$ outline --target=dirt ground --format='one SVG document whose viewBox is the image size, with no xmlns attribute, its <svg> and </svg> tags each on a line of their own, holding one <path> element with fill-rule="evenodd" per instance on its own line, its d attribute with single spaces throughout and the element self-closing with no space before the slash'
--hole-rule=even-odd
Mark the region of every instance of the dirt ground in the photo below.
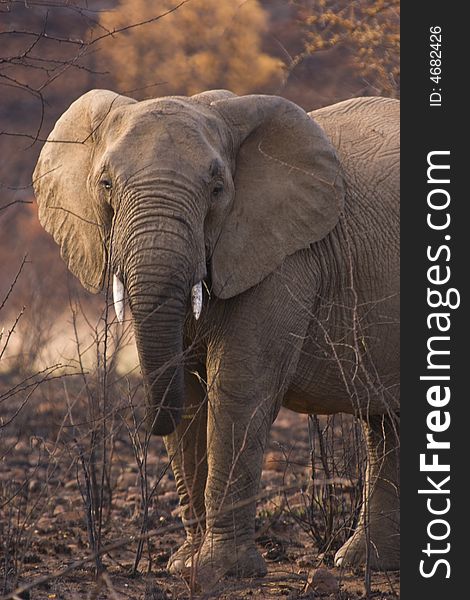
<svg viewBox="0 0 470 600">
<path fill-rule="evenodd" d="M 264 466 L 257 522 L 257 544 L 268 565 L 268 575 L 263 578 L 247 580 L 225 579 L 203 594 L 188 581 L 170 575 L 164 570 L 169 556 L 183 541 L 175 484 L 161 440 L 153 437 L 146 457 L 150 488 L 158 480 L 155 496 L 149 501 L 148 529 L 156 531 L 144 546 L 141 558 L 135 570 L 137 542 L 129 538 L 140 534 L 142 523 L 142 498 L 138 465 L 129 433 L 125 426 L 116 426 L 107 460 L 112 465 L 106 477 L 110 493 L 104 500 L 101 532 L 102 546 L 118 545 L 102 556 L 105 575 L 96 580 L 94 561 L 84 561 L 90 554 L 90 510 L 83 473 L 87 472 L 86 440 L 76 439 L 77 422 L 73 432 L 67 419 L 66 392 L 56 385 L 53 392 L 40 390 L 22 407 L 24 394 L 18 394 L 0 405 L 2 424 L 0 432 L 0 596 L 10 590 L 18 573 L 18 585 L 35 585 L 19 597 L 35 600 L 122 599 L 156 600 L 211 597 L 224 599 L 275 598 L 305 599 L 322 597 L 342 600 L 366 598 L 364 572 L 341 571 L 332 567 L 332 558 L 340 542 L 334 540 L 326 551 L 320 554 L 307 512 L 309 483 L 311 479 L 309 434 L 306 417 L 283 409 L 273 427 Z M 399 573 L 371 573 L 369 598 L 394 599 L 399 597 Z M 84 563 L 73 566 L 77 560 Z"/>
</svg>

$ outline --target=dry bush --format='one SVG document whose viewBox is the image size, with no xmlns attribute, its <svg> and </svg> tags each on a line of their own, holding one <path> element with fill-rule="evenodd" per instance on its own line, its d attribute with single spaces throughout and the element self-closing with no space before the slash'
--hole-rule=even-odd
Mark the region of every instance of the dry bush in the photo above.
<svg viewBox="0 0 470 600">
<path fill-rule="evenodd" d="M 0 591 L 4 594 L 15 586 L 24 565 L 27 561 L 33 535 L 34 525 L 41 516 L 47 503 L 47 497 L 42 486 L 34 479 L 41 468 L 45 464 L 44 478 L 48 482 L 56 467 L 54 460 L 49 460 L 48 452 L 39 437 L 31 436 L 27 442 L 22 432 L 27 428 L 28 418 L 34 395 L 41 386 L 58 378 L 66 377 L 60 364 L 49 365 L 40 370 L 26 369 L 22 368 L 24 363 L 21 352 L 10 365 L 8 372 L 3 367 L 0 373 L 0 461 L 7 477 L 0 477 Z M 5 324 L 0 331 L 0 364 L 4 360 L 19 329 L 26 311 L 25 305 L 20 309 L 11 308 L 9 304 L 24 276 L 28 260 L 24 257 L 0 301 L 0 323 Z M 34 343 L 42 348 L 43 332 L 34 337 Z M 24 461 L 18 456 L 20 449 L 28 453 L 28 460 Z"/>
<path fill-rule="evenodd" d="M 399 96 L 400 58 L 400 33 L 399 29 L 400 9 L 400 0 L 305 0 L 297 3 L 301 8 L 302 17 L 307 31 L 304 56 L 340 47 L 347 49 L 353 67 L 359 77 L 374 90 L 374 94 L 395 97 Z"/>
<path fill-rule="evenodd" d="M 195 0 L 185 4 L 173 13 L 166 15 L 164 19 L 117 33 L 111 39 L 106 39 L 101 48 L 99 60 L 108 66 L 111 75 L 122 92 L 136 90 L 135 94 L 145 97 L 154 94 L 156 90 L 149 91 L 147 87 L 157 83 L 164 83 L 163 89 L 165 94 L 182 94 L 189 95 L 211 88 L 227 88 L 239 94 L 272 90 L 281 77 L 280 61 L 262 51 L 262 42 L 268 28 L 268 16 L 256 0 L 244 3 L 215 0 Z M 145 21 L 175 6 L 174 0 L 164 0 L 157 4 L 141 0 L 122 0 L 115 10 L 101 14 L 100 25 L 110 32 L 136 22 Z"/>
<path fill-rule="evenodd" d="M 308 486 L 305 496 L 305 523 L 320 552 L 325 554 L 328 560 L 332 560 L 334 553 L 349 538 L 350 534 L 355 528 L 362 503 L 362 498 L 366 453 L 360 424 L 350 416 L 341 414 L 320 418 L 314 415 L 309 417 L 309 436 L 311 452 L 311 486 Z"/>
<path fill-rule="evenodd" d="M 54 531 L 57 522 L 69 521 L 68 546 L 51 540 L 50 547 L 69 553 L 83 545 L 80 523 L 84 526 L 90 554 L 89 562 L 94 561 L 95 573 L 102 575 L 105 570 L 102 548 L 110 525 L 114 489 L 119 475 L 124 469 L 122 461 L 113 459 L 117 440 L 131 446 L 141 434 L 142 404 L 139 383 L 117 373 L 116 362 L 120 352 L 129 342 L 130 328 L 117 326 L 108 316 L 108 305 L 100 315 L 86 313 L 76 297 L 70 301 L 70 335 L 75 336 L 75 352 L 60 364 L 52 365 L 36 372 L 19 367 L 28 362 L 21 353 L 0 378 L 0 406 L 2 410 L 0 425 L 0 459 L 6 468 L 4 477 L 0 477 L 0 563 L 2 574 L 0 593 L 6 594 L 17 586 L 25 569 L 39 562 L 38 533 Z M 21 346 L 23 350 L 40 352 L 51 323 L 51 314 L 47 320 L 42 310 L 37 329 Z M 18 316 L 1 341 L 0 353 L 5 354 L 18 320 Z M 5 308 L 25 266 L 24 260 L 7 294 L 0 307 Z M 55 579 L 55 573 L 48 573 L 45 578 Z M 77 535 L 70 533 L 78 523 Z M 82 501 L 77 505 L 77 495 Z"/>
</svg>

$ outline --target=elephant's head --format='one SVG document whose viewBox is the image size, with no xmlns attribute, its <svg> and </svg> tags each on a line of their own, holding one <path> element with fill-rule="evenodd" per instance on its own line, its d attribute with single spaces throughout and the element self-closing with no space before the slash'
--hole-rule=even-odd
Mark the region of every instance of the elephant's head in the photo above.
<svg viewBox="0 0 470 600">
<path fill-rule="evenodd" d="M 231 298 L 254 286 L 280 265 L 287 256 L 323 238 L 336 225 L 343 202 L 342 178 L 335 151 L 321 128 L 299 107 L 279 97 L 253 95 L 240 98 L 227 91 L 206 92 L 189 98 L 171 97 L 139 102 L 104 90 L 93 90 L 76 100 L 57 122 L 42 151 L 34 175 L 34 187 L 39 206 L 39 220 L 60 246 L 63 260 L 89 291 L 98 292 L 103 286 L 108 265 L 116 277 L 117 289 L 124 285 L 129 298 L 142 372 L 153 417 L 153 432 L 160 434 L 170 434 L 181 416 L 183 381 L 181 361 L 183 326 L 191 294 L 197 297 L 200 283 L 209 267 L 213 294 L 222 299 Z"/>
</svg>

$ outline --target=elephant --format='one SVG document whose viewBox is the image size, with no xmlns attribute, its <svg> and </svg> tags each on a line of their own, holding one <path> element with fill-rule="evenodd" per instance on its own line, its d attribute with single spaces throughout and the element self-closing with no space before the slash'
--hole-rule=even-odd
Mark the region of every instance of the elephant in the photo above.
<svg viewBox="0 0 470 600">
<path fill-rule="evenodd" d="M 225 90 L 206 91 L 189 97 L 171 96 L 139 101 L 99 88 L 83 94 L 62 114 L 43 147 L 32 177 L 41 224 L 56 240 L 67 266 L 89 292 L 98 293 L 113 277 L 116 312 L 121 319 L 125 292 L 130 309 L 146 398 L 146 425 L 153 434 L 163 436 L 171 460 L 187 539 L 169 560 L 170 573 L 183 573 L 196 564 L 199 581 L 212 581 L 223 575 L 260 576 L 266 573 L 266 564 L 255 544 L 256 503 L 268 434 L 281 406 L 306 414 L 348 413 L 357 417 L 364 426 L 368 458 L 361 511 L 356 529 L 335 555 L 336 566 L 355 567 L 366 563 L 382 571 L 399 568 L 399 474 L 397 442 L 399 411 L 399 101 L 380 97 L 354 98 L 308 113 L 283 97 L 257 94 L 240 96 Z"/>
</svg>

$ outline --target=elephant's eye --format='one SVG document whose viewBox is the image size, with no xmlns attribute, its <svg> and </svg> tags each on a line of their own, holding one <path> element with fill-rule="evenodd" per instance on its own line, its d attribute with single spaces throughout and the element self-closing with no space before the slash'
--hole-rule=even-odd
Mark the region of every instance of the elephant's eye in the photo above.
<svg viewBox="0 0 470 600">
<path fill-rule="evenodd" d="M 101 185 L 106 191 L 110 191 L 112 188 L 112 183 L 109 179 L 105 178 L 106 179 L 101 179 L 100 182 Z"/>
<path fill-rule="evenodd" d="M 215 184 L 212 190 L 212 196 L 215 198 L 219 196 L 223 193 L 224 189 L 223 185 L 222 183 L 219 183 Z"/>
</svg>

